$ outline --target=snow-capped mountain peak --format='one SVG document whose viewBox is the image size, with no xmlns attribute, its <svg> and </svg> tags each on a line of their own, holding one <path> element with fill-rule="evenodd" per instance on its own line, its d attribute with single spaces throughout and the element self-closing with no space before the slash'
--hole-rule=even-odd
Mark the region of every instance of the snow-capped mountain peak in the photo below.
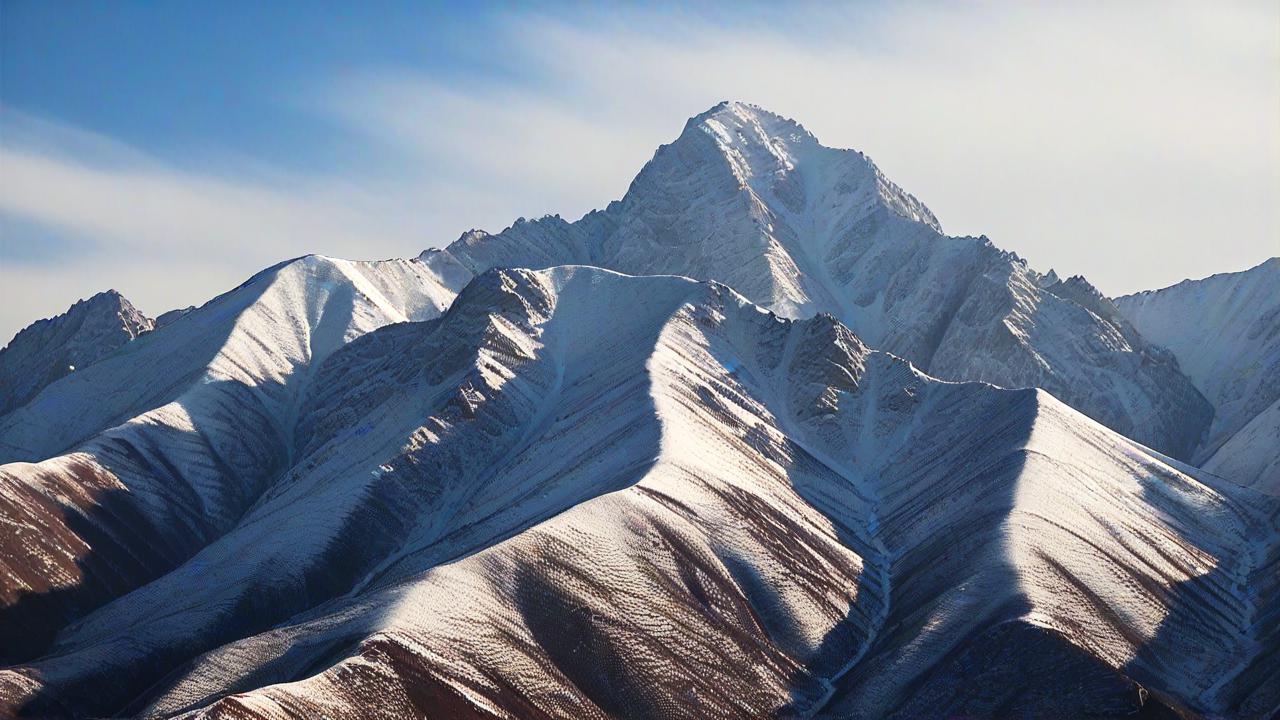
<svg viewBox="0 0 1280 720">
<path fill-rule="evenodd" d="M 1269 399 L 1280 327 L 1275 263 L 1259 272 L 1113 303 L 1081 276 L 1042 275 L 984 237 L 948 237 L 924 205 L 888 180 L 864 154 L 825 147 L 799 124 L 745 103 L 722 103 L 692 120 L 640 170 L 624 197 L 575 221 L 521 218 L 499 233 L 472 230 L 413 259 L 363 262 L 311 255 L 275 264 L 200 307 L 166 314 L 151 330 L 113 293 L 28 329 L 0 357 L 0 388 L 79 343 L 106 354 L 35 389 L 0 421 L 0 666 L 0 717 L 455 717 L 467 720 L 656 717 L 1270 717 L 1280 710 L 1280 493 L 1235 485 L 1182 462 L 1202 451 L 1214 409 L 1179 368 L 1175 353 L 1222 410 L 1264 408 L 1218 449 L 1213 472 L 1236 472 L 1241 458 L 1274 461 L 1280 404 Z M 1200 303 L 1221 347 L 1203 351 L 1177 314 Z M 1169 328 L 1168 350 L 1143 334 Z"/>
<path fill-rule="evenodd" d="M 864 209 L 880 203 L 902 217 L 926 224 L 941 233 L 941 225 L 924 204 L 888 179 L 868 156 L 855 150 L 843 150 L 823 146 L 816 137 L 797 122 L 748 103 L 726 101 L 691 119 L 677 143 L 683 142 L 690 133 L 700 132 L 712 138 L 728 162 L 736 179 L 745 187 L 774 201 L 768 204 L 796 214 L 815 212 L 814 202 L 834 200 L 821 211 L 828 212 L 842 203 Z M 833 186 L 839 193 L 833 198 L 810 196 L 810 191 L 822 191 L 825 186 Z"/>
<path fill-rule="evenodd" d="M 573 223 L 554 217 L 518 222 L 496 235 L 471 230 L 442 251 L 422 257 L 439 272 L 478 274 L 492 267 L 542 268 L 566 264 L 594 265 L 634 275 L 679 275 L 721 282 L 784 317 L 805 317 L 824 311 L 843 321 L 872 346 L 895 353 L 935 376 L 957 380 L 981 380 L 1008 387 L 1042 387 L 1104 424 L 1169 454 L 1187 458 L 1209 421 L 1212 410 L 1168 356 L 1143 342 L 1083 279 L 1059 285 L 1057 294 L 1017 256 L 1000 250 L 984 237 L 948 237 L 925 205 L 893 183 L 862 153 L 825 147 L 799 124 L 749 104 L 726 101 L 691 119 L 676 140 L 659 148 L 620 200 Z"/>
<path fill-rule="evenodd" d="M 118 291 L 111 289 L 76 302 L 64 313 L 53 318 L 37 321 L 21 331 L 0 351 L 0 417 L 26 403 L 42 389 L 59 378 L 90 365 L 142 334 L 154 329 L 154 321 L 139 311 Z"/>
</svg>

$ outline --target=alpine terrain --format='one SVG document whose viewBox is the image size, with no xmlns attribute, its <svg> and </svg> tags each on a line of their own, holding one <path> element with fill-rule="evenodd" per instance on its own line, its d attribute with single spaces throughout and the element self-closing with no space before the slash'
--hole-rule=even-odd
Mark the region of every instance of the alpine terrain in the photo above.
<svg viewBox="0 0 1280 720">
<path fill-rule="evenodd" d="M 1117 307 L 1143 335 L 1173 351 L 1185 373 L 1215 407 L 1214 421 L 1193 459 L 1208 470 L 1241 483 L 1251 484 L 1269 494 L 1280 494 L 1280 256 L 1244 272 L 1219 274 L 1202 280 L 1189 280 L 1161 290 L 1144 292 L 1117 299 Z"/>
<path fill-rule="evenodd" d="M 203 305 L 148 319 L 116 293 L 104 293 L 21 332 L 0 355 L 0 717 L 383 718 L 593 718 L 1270 717 L 1280 711 L 1280 308 L 1280 263 L 1111 301 L 1082 278 L 1040 273 L 983 237 L 948 237 L 926 206 L 887 179 L 864 154 L 824 147 L 798 124 L 748 104 L 723 103 L 696 117 L 642 169 L 623 198 L 578 220 L 521 220 L 497 235 L 475 230 L 411 260 L 351 261 L 313 255 L 277 264 Z"/>
</svg>

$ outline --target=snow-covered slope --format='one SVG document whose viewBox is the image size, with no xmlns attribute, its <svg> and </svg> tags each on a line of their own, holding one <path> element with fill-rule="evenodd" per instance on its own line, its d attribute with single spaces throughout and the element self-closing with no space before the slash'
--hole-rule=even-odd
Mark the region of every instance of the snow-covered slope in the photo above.
<svg viewBox="0 0 1280 720">
<path fill-rule="evenodd" d="M 1280 494 L 1219 481 L 1272 477 L 1280 410 L 1266 378 L 1279 320 L 1266 281 L 1233 281 L 1217 289 L 1208 353 L 1185 334 L 1151 343 L 1172 293 L 1119 308 L 1082 278 L 1040 274 L 983 238 L 947 238 L 930 212 L 859 153 L 823 147 L 799 125 L 751 106 L 727 102 L 695 118 L 645 166 L 624 198 L 577 221 L 521 221 L 496 236 L 477 231 L 413 260 L 355 262 L 309 255 L 268 269 L 202 307 L 169 313 L 110 347 L 86 321 L 38 331 L 12 371 L 29 395 L 0 417 L 0 670 L 0 716 L 596 718 L 631 717 L 1111 717 L 1179 713 L 1262 719 L 1280 713 Z M 67 376 L 34 377 L 75 344 L 102 350 Z M 1173 458 L 1208 459 L 1204 471 Z"/>
<path fill-rule="evenodd" d="M 337 347 L 336 343 L 395 315 L 432 317 L 434 284 L 394 302 L 360 301 L 331 326 L 334 305 L 309 299 L 296 324 L 263 315 L 250 338 L 288 330 L 226 365 L 269 379 L 246 389 L 235 420 L 193 418 L 189 445 L 131 442 L 131 456 L 165 454 L 142 472 L 113 475 L 117 500 L 72 495 L 64 467 L 111 467 L 112 437 L 140 437 L 160 419 L 130 421 L 44 463 L 3 466 L 7 519 L 37 496 L 48 519 L 75 517 L 45 539 L 30 534 L 3 548 L 8 564 L 34 546 L 44 558 L 75 557 L 59 582 L 66 592 L 104 576 L 74 571 L 139 564 L 154 580 L 64 625 L 41 657 L 0 672 L 0 707 L 30 715 L 179 714 L 219 717 L 861 717 L 1035 714 L 1119 716 L 1162 705 L 1252 718 L 1279 708 L 1276 632 L 1279 501 L 1241 489 L 1228 496 L 1201 483 L 1192 468 L 1161 458 L 1038 391 L 935 381 L 893 355 L 872 350 L 828 314 L 788 321 L 761 310 L 727 287 L 674 277 L 627 277 L 593 267 L 483 272 L 440 318 L 388 325 Z M 269 446 L 276 467 L 224 525 L 189 542 L 157 525 L 159 541 L 190 548 L 189 556 L 152 558 L 130 543 L 137 514 L 156 503 L 155 478 L 191 490 L 238 485 L 205 478 L 224 436 L 245 444 L 247 431 Z M 231 337 L 280 290 L 378 286 L 371 276 L 428 282 L 422 263 L 361 268 L 312 258 L 271 272 L 239 312 Z M 243 287 L 151 336 L 151 347 L 180 346 L 179 330 L 244 291 Z M 22 638 L 39 630 L 8 615 L 2 626 Z M 296 353 L 281 363 L 260 348 L 278 345 Z"/>
<path fill-rule="evenodd" d="M 1206 471 L 1272 495 L 1280 495 L 1280 398 L 1256 415 L 1245 425 L 1237 431 L 1210 456 L 1203 466 Z"/>
<path fill-rule="evenodd" d="M 1164 350 L 1150 345 L 1115 312 L 1108 301 L 1079 278 L 1055 290 L 1018 257 L 994 247 L 986 238 L 948 237 L 925 206 L 890 181 L 861 153 L 824 147 L 800 125 L 753 106 L 726 102 L 690 120 L 675 143 L 661 147 L 634 181 L 624 198 L 571 224 L 555 217 L 519 222 L 496 236 L 473 230 L 442 251 L 427 251 L 422 258 L 439 271 L 478 273 L 492 267 L 546 267 L 565 264 L 590 264 L 630 274 L 675 274 L 723 282 L 758 303 L 791 318 L 826 312 L 838 317 L 874 347 L 895 353 L 940 378 L 986 381 L 1006 387 L 1040 387 L 1115 430 L 1177 458 L 1189 458 L 1211 418 L 1211 409 Z"/>
<path fill-rule="evenodd" d="M 1280 258 L 1272 258 L 1247 271 L 1220 274 L 1199 280 L 1188 280 L 1160 290 L 1142 292 L 1116 299 L 1116 306 L 1146 338 L 1173 351 L 1180 366 L 1215 407 L 1215 416 L 1208 434 L 1193 460 L 1232 480 L 1280 493 L 1280 436 L 1275 407 L 1280 398 Z"/>
<path fill-rule="evenodd" d="M 70 373 L 86 367 L 113 352 L 127 342 L 152 329 L 156 323 L 139 311 L 125 298 L 114 290 L 108 290 L 76 303 L 63 314 L 50 319 L 39 320 L 18 333 L 0 352 L 0 417 L 22 406 L 49 384 Z"/>
<path fill-rule="evenodd" d="M 113 355 L 50 384 L 28 404 L 0 419 L 0 461 L 26 461 L 0 466 L 0 512 L 5 528 L 0 563 L 0 661 L 12 661 L 38 654 L 60 626 L 177 565 L 233 525 L 276 475 L 289 467 L 296 408 L 320 361 L 358 336 L 382 325 L 437 316 L 454 293 L 421 262 L 400 260 L 366 263 L 311 256 L 276 266 L 170 324 L 127 343 Z"/>
</svg>

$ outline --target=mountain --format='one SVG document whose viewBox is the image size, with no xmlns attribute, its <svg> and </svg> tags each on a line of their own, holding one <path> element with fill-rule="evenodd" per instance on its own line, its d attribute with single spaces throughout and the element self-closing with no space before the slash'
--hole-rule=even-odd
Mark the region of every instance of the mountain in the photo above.
<svg viewBox="0 0 1280 720">
<path fill-rule="evenodd" d="M 76 303 L 61 315 L 36 322 L 19 332 L 0 352 L 0 416 L 22 406 L 49 384 L 110 354 L 129 341 L 153 329 L 155 322 L 143 314 L 115 290 L 108 290 Z"/>
<path fill-rule="evenodd" d="M 42 652 L 58 628 L 187 560 L 191 554 L 230 528 L 287 465 L 301 396 L 323 358 L 366 332 L 386 324 L 436 317 L 453 294 L 421 262 L 400 260 L 366 263 L 311 256 L 273 267 L 168 325 L 130 342 L 113 355 L 53 383 L 28 404 L 0 419 L 0 459 L 11 464 L 0 466 L 0 516 L 6 520 L 5 550 L 0 559 L 0 662 L 15 662 Z"/>
<path fill-rule="evenodd" d="M 921 202 L 894 184 L 862 153 L 824 147 L 799 124 L 745 103 L 724 103 L 691 120 L 674 143 L 661 147 L 636 178 L 623 199 L 572 224 L 555 217 L 519 222 L 497 235 L 472 230 L 443 250 L 428 250 L 421 259 L 439 270 L 475 275 L 493 267 L 544 267 L 582 263 L 636 275 L 673 274 L 722 282 L 784 317 L 807 317 L 822 311 L 837 317 L 873 347 L 897 354 L 934 376 L 945 379 L 983 381 L 1006 387 L 1040 387 L 1109 427 L 1175 458 L 1189 459 L 1212 419 L 1212 408 L 1178 368 L 1170 353 L 1144 340 L 1100 293 L 1081 278 L 1057 284 L 983 238 L 945 236 L 938 221 Z"/>
<path fill-rule="evenodd" d="M 1230 376 L 1268 393 L 1238 354 L 1268 359 L 1276 324 L 1262 280 L 1215 290 L 1222 314 L 1201 316 L 1217 354 L 1201 374 L 1193 341 L 1160 340 L 1127 298 L 1110 301 L 1083 278 L 1039 273 L 984 238 L 947 237 L 932 214 L 859 153 L 822 147 L 802 126 L 752 106 L 725 102 L 694 119 L 642 169 L 624 198 L 571 224 L 555 217 L 518 222 L 498 235 L 475 231 L 415 259 L 359 262 L 312 255 L 271 266 L 203 306 L 167 313 L 106 350 L 112 313 L 29 335 L 4 381 L 30 394 L 0 418 L 0 717 L 907 718 L 932 717 L 1270 717 L 1280 713 L 1280 495 L 1245 477 L 1273 457 L 1280 404 L 1232 404 Z M 72 372 L 37 378 L 70 344 L 103 349 Z M 1227 414 L 1249 414 L 1197 469 Z"/>
<path fill-rule="evenodd" d="M 1280 495 L 1280 405 L 1279 399 L 1255 416 L 1217 449 L 1203 465 L 1205 470 L 1218 476 L 1231 479 L 1272 495 Z"/>
<path fill-rule="evenodd" d="M 155 326 L 157 329 L 165 326 L 179 319 L 195 309 L 194 305 L 189 307 L 175 309 L 164 312 L 155 318 Z"/>
<path fill-rule="evenodd" d="M 1158 455 L 1075 412 L 1043 391 L 936 381 L 892 354 L 871 349 L 830 314 L 785 320 L 724 286 L 676 277 L 631 277 L 591 267 L 487 271 L 472 279 L 443 314 L 434 300 L 451 286 L 420 261 L 360 264 L 310 257 L 271 270 L 131 346 L 139 362 L 99 362 L 96 373 L 133 393 L 157 376 L 186 379 L 175 399 L 36 464 L 13 463 L 0 470 L 4 518 L 25 529 L 4 545 L 4 577 L 54 577 L 57 589 L 33 588 L 5 609 L 6 649 L 42 634 L 19 664 L 0 671 L 0 705 L 19 715 L 278 716 L 621 717 L 912 717 L 944 715 L 1114 716 L 1177 711 L 1264 717 L 1280 705 L 1277 631 L 1280 501 L 1239 487 L 1226 494 L 1204 483 L 1197 470 Z M 214 359 L 160 361 L 196 342 Z"/>
<path fill-rule="evenodd" d="M 1214 406 L 1215 414 L 1205 441 L 1198 447 L 1192 460 L 1225 477 L 1273 493 L 1280 493 L 1280 381 L 1280 258 L 1272 258 L 1247 271 L 1220 274 L 1199 280 L 1188 280 L 1160 290 L 1142 292 L 1116 299 L 1115 305 L 1143 336 L 1171 350 L 1185 373 Z"/>
<path fill-rule="evenodd" d="M 461 286 L 448 287 L 423 264 L 404 260 L 357 262 L 310 256 L 266 269 L 241 286 L 156 331 L 140 337 L 106 359 L 53 383 L 25 406 L 0 419 L 0 462 L 38 460 L 61 452 L 105 429 L 130 420 L 139 414 L 164 407 L 181 417 L 222 405 L 229 415 L 245 423 L 246 405 L 289 406 L 296 392 L 296 384 L 306 381 L 306 370 L 338 347 L 380 325 L 439 314 Z M 172 419 L 181 426 L 191 425 L 194 419 Z"/>
</svg>

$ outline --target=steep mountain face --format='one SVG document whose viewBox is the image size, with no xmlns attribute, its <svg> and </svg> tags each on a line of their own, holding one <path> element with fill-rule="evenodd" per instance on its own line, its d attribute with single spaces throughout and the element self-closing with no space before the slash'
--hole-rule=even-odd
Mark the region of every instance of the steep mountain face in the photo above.
<svg viewBox="0 0 1280 720">
<path fill-rule="evenodd" d="M 896 356 L 874 351 L 828 314 L 792 321 L 768 313 L 726 287 L 675 277 L 631 277 L 589 267 L 488 271 L 475 278 L 441 316 L 433 299 L 450 285 L 421 262 L 366 265 L 310 258 L 273 270 L 141 341 L 134 352 L 169 356 L 198 337 L 201 318 L 228 318 L 226 340 L 175 402 L 99 433 L 47 461 L 2 467 L 6 520 L 38 506 L 47 533 L 24 533 L 4 546 L 5 581 L 53 564 L 63 593 L 97 587 L 78 613 L 14 615 L 13 607 L 39 607 L 51 594 L 37 588 L 5 607 L 9 648 L 41 631 L 28 617 L 49 618 L 52 644 L 0 673 L 0 707 L 16 714 L 229 717 L 904 717 L 964 715 L 1120 716 L 1159 707 L 1260 718 L 1280 706 L 1276 627 L 1280 501 L 1239 487 L 1227 495 L 1200 482 L 1196 470 L 1155 455 L 1038 391 L 935 381 Z M 138 393 L 155 366 L 99 363 L 123 392 Z M 239 392 L 234 405 L 215 411 L 223 392 Z M 418 291 L 377 296 L 392 283 Z"/>
<path fill-rule="evenodd" d="M 442 251 L 426 251 L 421 259 L 441 271 L 479 273 L 491 267 L 543 267 L 585 263 L 635 275 L 672 274 L 722 282 L 782 316 L 803 318 L 824 311 L 840 319 L 872 346 L 897 354 L 939 378 L 983 381 L 1007 387 L 1040 387 L 1115 430 L 1174 457 L 1188 460 L 1212 418 L 1212 408 L 1185 377 L 1167 352 L 1146 342 L 1099 293 L 1080 278 L 1060 284 L 1033 271 L 1018 257 L 995 248 L 986 238 L 948 237 L 924 205 L 891 182 L 861 153 L 824 147 L 800 125 L 749 105 L 725 103 L 690 121 L 676 142 L 661 148 L 637 177 L 624 198 L 571 224 L 555 217 L 519 222 L 496 236 L 473 230 Z"/>
<path fill-rule="evenodd" d="M 275 266 L 167 326 L 131 341 L 112 356 L 53 382 L 26 405 L 0 419 L 0 461 L 12 463 L 0 467 L 0 515 L 5 521 L 0 569 L 0 662 L 16 662 L 40 654 L 59 627 L 174 567 L 229 528 L 290 463 L 294 422 L 302 395 L 320 361 L 355 338 L 382 325 L 437 316 L 455 292 L 418 261 L 353 262 L 313 256 Z"/>
<path fill-rule="evenodd" d="M 1193 459 L 1221 476 L 1274 493 L 1280 493 L 1280 412 L 1275 408 L 1280 399 L 1280 258 L 1272 258 L 1247 271 L 1221 274 L 1199 280 L 1188 280 L 1161 290 L 1143 292 L 1116 299 L 1115 304 L 1144 337 L 1173 351 L 1181 367 L 1215 408 L 1215 415 L 1205 441 L 1198 448 Z"/>
<path fill-rule="evenodd" d="M 155 322 L 140 312 L 126 299 L 115 290 L 108 290 L 76 303 L 60 316 L 35 322 L 17 334 L 0 352 L 0 417 L 27 403 L 47 385 L 68 374 L 84 368 L 110 354 L 129 341 L 153 329 Z"/>
</svg>

